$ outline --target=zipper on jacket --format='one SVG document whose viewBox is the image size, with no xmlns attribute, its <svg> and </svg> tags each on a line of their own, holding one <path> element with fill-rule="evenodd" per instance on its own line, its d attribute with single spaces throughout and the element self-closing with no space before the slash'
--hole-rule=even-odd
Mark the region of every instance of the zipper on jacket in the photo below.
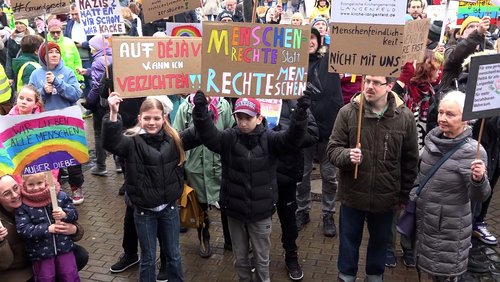
<svg viewBox="0 0 500 282">
<path fill-rule="evenodd" d="M 389 139 L 388 133 L 385 134 L 384 147 L 384 154 L 383 159 L 385 163 L 386 159 L 386 158 L 388 150 L 388 137 Z"/>
<path fill-rule="evenodd" d="M 374 176 L 376 175 L 377 165 L 375 165 L 375 163 L 373 163 L 372 168 L 371 182 L 371 186 L 369 188 L 369 201 L 370 209 L 372 209 L 374 205 L 373 202 L 373 187 L 375 183 L 375 178 Z M 377 118 L 375 134 L 376 134 L 374 138 L 375 142 L 377 142 L 378 138 L 379 128 L 378 130 L 380 118 Z M 374 161 L 372 162 L 376 162 L 377 158 L 377 149 L 373 150 L 372 159 Z M 373 148 L 377 148 L 377 146 L 376 146 Z"/>
<path fill-rule="evenodd" d="M 55 238 L 56 234 L 52 234 L 53 243 L 54 247 L 54 252 L 56 257 L 58 255 L 57 250 L 56 240 Z M 49 223 L 51 223 L 51 220 L 47 211 L 47 207 L 45 207 L 44 210 L 47 217 Z M 50 224 L 49 225 L 50 227 Z"/>
</svg>

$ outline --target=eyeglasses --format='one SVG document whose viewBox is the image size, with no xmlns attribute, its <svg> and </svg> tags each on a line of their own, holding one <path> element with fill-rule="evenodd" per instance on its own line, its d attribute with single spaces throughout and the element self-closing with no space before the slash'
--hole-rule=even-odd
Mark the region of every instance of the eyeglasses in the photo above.
<svg viewBox="0 0 500 282">
<path fill-rule="evenodd" d="M 61 34 L 62 31 L 50 31 L 51 36 L 52 35 Z"/>
<path fill-rule="evenodd" d="M 365 84 L 368 85 L 372 84 L 373 86 L 378 87 L 385 85 L 389 84 L 387 82 L 385 83 L 379 82 L 381 81 L 373 80 L 365 79 Z"/>
<path fill-rule="evenodd" d="M 14 193 L 19 194 L 19 187 L 17 183 L 15 183 L 10 189 L 5 191 L 1 194 L 0 193 L 0 197 L 5 199 L 10 198 L 12 198 L 14 195 Z M 0 180 L 7 176 L 12 178 L 12 176 L 8 174 L 6 174 L 0 176 Z"/>
</svg>

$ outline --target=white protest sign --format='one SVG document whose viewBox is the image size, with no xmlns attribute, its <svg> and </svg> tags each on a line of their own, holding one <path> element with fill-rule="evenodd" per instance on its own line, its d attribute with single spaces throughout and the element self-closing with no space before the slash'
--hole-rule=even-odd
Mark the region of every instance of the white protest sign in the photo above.
<svg viewBox="0 0 500 282">
<path fill-rule="evenodd" d="M 82 24 L 86 35 L 105 34 L 122 34 L 126 33 L 123 17 L 121 15 L 121 6 L 116 4 L 116 0 L 101 0 L 99 1 L 78 1 L 79 11 Z"/>
<path fill-rule="evenodd" d="M 407 5 L 407 1 L 397 0 L 373 0 L 369 1 L 363 0 L 336 0 L 331 2 L 331 16 L 330 21 L 338 23 L 351 23 L 372 24 L 395 25 L 404 25 Z"/>
</svg>

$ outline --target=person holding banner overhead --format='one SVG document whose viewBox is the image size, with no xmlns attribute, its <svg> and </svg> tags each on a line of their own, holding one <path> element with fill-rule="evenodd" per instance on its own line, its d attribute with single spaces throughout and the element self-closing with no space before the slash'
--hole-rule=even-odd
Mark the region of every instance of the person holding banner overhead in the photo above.
<svg viewBox="0 0 500 282">
<path fill-rule="evenodd" d="M 15 224 L 14 211 L 22 205 L 21 188 L 12 176 L 3 174 L 0 178 L 0 258 L 0 281 L 5 282 L 9 282 L 32 281 L 33 273 L 30 261 L 27 258 L 24 239 L 17 233 Z M 81 239 L 83 235 L 83 228 L 75 222 L 74 224 L 63 222 L 65 221 L 55 222 L 55 230 L 56 234 L 69 235 L 73 241 L 77 241 Z M 75 257 L 78 270 L 83 269 L 87 263 L 89 256 L 87 251 L 80 246 L 75 244 L 73 252 Z"/>
<path fill-rule="evenodd" d="M 387 248 L 391 232 L 394 211 L 401 208 L 407 202 L 409 193 L 417 176 L 418 150 L 416 124 L 412 113 L 398 96 L 391 91 L 395 81 L 394 77 L 375 76 L 367 75 L 364 81 L 364 92 L 354 95 L 350 103 L 342 107 L 337 117 L 326 149 L 328 160 L 338 168 L 338 197 L 341 203 L 339 221 L 339 248 L 338 261 L 339 281 L 355 282 L 358 269 L 359 249 L 362 240 L 365 220 L 368 226 L 369 236 L 365 269 L 368 281 L 383 281 Z M 356 144 L 357 127 L 360 102 L 363 102 L 362 125 L 360 144 Z M 355 166 L 358 166 L 358 174 L 355 180 Z"/>
<path fill-rule="evenodd" d="M 137 125 L 123 134 L 122 129 L 122 121 L 118 114 L 122 99 L 118 93 L 112 92 L 108 99 L 110 113 L 104 117 L 102 135 L 104 148 L 116 155 L 125 159 L 126 172 L 125 177 L 126 192 L 131 202 L 134 206 L 134 220 L 141 249 L 140 276 L 139 281 L 156 282 L 155 275 L 156 242 L 157 237 L 161 241 L 160 246 L 166 255 L 168 276 L 168 281 L 185 281 L 181 263 L 179 239 L 180 222 L 177 201 L 183 193 L 184 180 L 183 165 L 185 158 L 184 150 L 189 150 L 201 144 L 194 134 L 194 129 L 185 130 L 179 134 L 168 122 L 167 113 L 159 99 L 145 99 L 141 106 Z"/>
<path fill-rule="evenodd" d="M 421 180 L 446 153 L 455 149 L 457 150 L 443 162 L 437 171 L 433 174 L 416 199 L 416 260 L 418 270 L 429 274 L 433 281 L 462 281 L 461 277 L 467 270 L 472 228 L 471 200 L 482 201 L 486 200 L 491 191 L 486 171 L 487 155 L 485 150 L 472 137 L 472 132 L 466 121 L 462 121 L 462 117 L 465 99 L 465 94 L 458 91 L 453 91 L 446 94 L 440 102 L 438 112 L 438 126 L 429 132 L 425 139 L 425 146 L 419 164 L 419 179 Z M 412 198 L 416 197 L 416 187 L 411 194 Z"/>
<path fill-rule="evenodd" d="M 79 217 L 71 199 L 56 185 L 54 198 L 52 199 L 47 177 L 53 177 L 49 172 L 48 175 L 44 172 L 22 176 L 23 182 L 21 190 L 22 200 L 23 204 L 15 210 L 15 217 L 17 232 L 26 240 L 26 251 L 28 259 L 32 261 L 33 272 L 35 281 L 46 282 L 56 281 L 56 276 L 59 281 L 80 281 L 77 268 L 75 257 L 73 253 L 74 243 L 70 236 L 62 234 L 57 234 L 55 221 L 63 221 L 67 223 L 74 223 Z"/>
<path fill-rule="evenodd" d="M 38 53 L 39 61 L 42 67 L 32 72 L 29 83 L 38 89 L 42 96 L 46 111 L 58 109 L 63 109 L 67 107 L 75 105 L 81 95 L 80 85 L 72 70 L 65 66 L 61 57 L 61 53 L 59 45 L 54 42 L 48 42 L 40 46 Z M 83 203 L 84 197 L 82 187 L 84 178 L 81 165 L 77 165 L 68 167 L 69 178 L 68 181 L 71 187 L 73 201 L 75 205 Z"/>
</svg>

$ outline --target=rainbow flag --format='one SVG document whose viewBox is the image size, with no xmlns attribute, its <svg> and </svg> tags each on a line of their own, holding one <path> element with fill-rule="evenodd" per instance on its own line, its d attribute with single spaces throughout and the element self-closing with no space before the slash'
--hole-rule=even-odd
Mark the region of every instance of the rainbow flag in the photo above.
<svg viewBox="0 0 500 282">
<path fill-rule="evenodd" d="M 71 166 L 87 162 L 89 157 L 85 132 L 84 124 L 79 106 L 74 106 L 64 109 L 29 115 L 5 116 L 0 116 L 0 175 L 7 174 L 17 175 L 37 173 Z"/>
<path fill-rule="evenodd" d="M 497 20 L 497 16 L 499 15 L 499 7 L 492 4 L 490 0 L 477 0 L 477 2 L 473 2 L 461 1 L 459 3 L 457 18 L 457 24 L 460 25 L 466 17 L 470 16 L 474 16 L 480 18 L 488 15 L 491 19 L 490 24 L 492 25 L 496 24 Z"/>
</svg>

